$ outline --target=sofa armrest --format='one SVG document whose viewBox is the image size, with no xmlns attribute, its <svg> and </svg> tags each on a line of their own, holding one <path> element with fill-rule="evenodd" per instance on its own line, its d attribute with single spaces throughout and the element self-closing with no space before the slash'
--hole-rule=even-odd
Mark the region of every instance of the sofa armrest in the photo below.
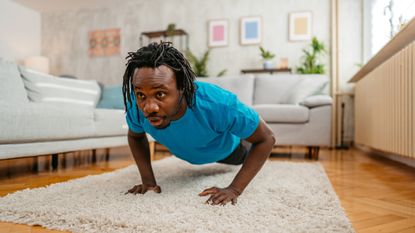
<svg viewBox="0 0 415 233">
<path fill-rule="evenodd" d="M 313 95 L 315 96 L 310 96 L 304 99 L 300 104 L 309 108 L 312 108 L 327 105 L 331 105 L 333 101 L 331 97 L 327 95 Z"/>
</svg>

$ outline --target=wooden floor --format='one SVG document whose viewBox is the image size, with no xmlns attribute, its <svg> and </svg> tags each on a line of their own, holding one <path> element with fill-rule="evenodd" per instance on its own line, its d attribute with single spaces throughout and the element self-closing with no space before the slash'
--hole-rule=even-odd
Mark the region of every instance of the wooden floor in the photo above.
<svg viewBox="0 0 415 233">
<path fill-rule="evenodd" d="M 329 178 L 348 216 L 357 232 L 415 232 L 415 169 L 380 157 L 368 154 L 356 149 L 346 150 L 334 150 L 322 149 L 320 153 L 320 162 L 324 167 Z M 50 171 L 50 156 L 42 156 L 35 159 L 31 158 L 0 161 L 0 197 L 21 189 L 38 187 L 89 175 L 107 172 L 133 164 L 129 151 L 127 147 L 111 148 L 109 162 L 105 161 L 104 151 L 97 151 L 97 163 L 92 163 L 92 154 L 88 151 L 60 155 L 59 171 Z M 309 161 L 304 159 L 305 148 L 278 148 L 274 150 L 279 154 L 271 156 L 270 160 Z M 34 227 L 23 225 L 0 222 L 0 232 L 60 232 L 46 229 L 38 226 Z M 155 157 L 156 161 L 170 155 L 165 152 L 158 152 Z M 37 161 L 37 170 L 33 171 L 34 161 Z"/>
</svg>

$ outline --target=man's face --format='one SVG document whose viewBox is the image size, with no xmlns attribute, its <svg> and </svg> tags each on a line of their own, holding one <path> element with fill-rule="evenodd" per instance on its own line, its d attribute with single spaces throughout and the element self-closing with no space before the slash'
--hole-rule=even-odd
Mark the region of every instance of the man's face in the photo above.
<svg viewBox="0 0 415 233">
<path fill-rule="evenodd" d="M 139 68 L 135 73 L 133 80 L 134 92 L 137 100 L 136 104 L 142 111 L 152 126 L 160 129 L 165 128 L 170 124 L 171 120 L 176 120 L 177 116 L 183 112 L 181 107 L 183 104 L 178 102 L 186 102 L 184 101 L 180 101 L 181 97 L 181 93 L 177 88 L 176 80 L 174 72 L 167 66 L 162 65 L 154 69 L 152 68 Z"/>
</svg>

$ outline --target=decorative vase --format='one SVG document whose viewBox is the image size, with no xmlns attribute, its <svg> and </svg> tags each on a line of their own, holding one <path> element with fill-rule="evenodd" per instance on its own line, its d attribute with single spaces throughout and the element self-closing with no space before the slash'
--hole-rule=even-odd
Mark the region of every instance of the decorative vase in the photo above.
<svg viewBox="0 0 415 233">
<path fill-rule="evenodd" d="M 265 60 L 263 64 L 264 68 L 265 69 L 273 69 L 273 63 L 269 60 L 266 60 L 266 62 Z"/>
</svg>

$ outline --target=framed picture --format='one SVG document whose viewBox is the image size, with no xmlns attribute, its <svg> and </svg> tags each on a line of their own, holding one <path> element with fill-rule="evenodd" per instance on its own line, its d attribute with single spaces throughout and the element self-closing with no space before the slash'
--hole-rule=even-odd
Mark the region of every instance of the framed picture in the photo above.
<svg viewBox="0 0 415 233">
<path fill-rule="evenodd" d="M 312 31 L 311 33 L 312 25 L 312 13 L 310 12 L 294 12 L 289 14 L 289 40 L 292 41 L 301 41 L 310 40 L 312 37 Z"/>
<path fill-rule="evenodd" d="M 208 36 L 209 34 L 208 45 L 210 47 L 214 47 L 227 46 L 228 44 L 228 20 L 224 19 L 219 19 L 221 20 L 210 20 L 208 24 L 209 30 Z"/>
<path fill-rule="evenodd" d="M 260 44 L 262 39 L 262 21 L 261 17 L 242 17 L 240 21 L 240 44 L 245 45 Z"/>
<path fill-rule="evenodd" d="M 112 28 L 114 29 L 98 30 L 88 32 L 89 42 L 89 57 L 108 56 L 116 55 L 120 54 L 120 28 Z"/>
</svg>

